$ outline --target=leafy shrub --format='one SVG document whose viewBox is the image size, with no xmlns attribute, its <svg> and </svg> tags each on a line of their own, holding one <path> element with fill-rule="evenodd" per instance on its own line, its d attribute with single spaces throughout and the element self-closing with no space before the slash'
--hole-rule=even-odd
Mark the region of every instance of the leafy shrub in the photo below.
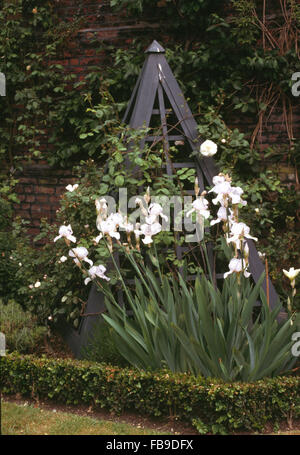
<svg viewBox="0 0 300 455">
<path fill-rule="evenodd" d="M 15 186 L 18 182 L 11 173 L 8 177 L 0 174 L 0 252 L 0 295 L 3 301 L 7 302 L 11 299 L 17 299 L 18 295 L 18 289 L 25 283 L 21 274 L 17 277 L 19 268 L 22 264 L 16 257 L 14 252 L 18 250 L 23 250 L 29 242 L 29 239 L 24 236 L 24 228 L 26 223 L 19 218 L 14 219 L 13 212 L 13 203 L 18 202 L 17 194 L 15 192 Z"/>
<path fill-rule="evenodd" d="M 6 232 L 0 232 L 0 248 L 1 252 L 0 259 L 0 294 L 5 301 L 7 301 L 12 298 L 14 298 L 18 287 L 18 284 L 15 277 L 18 269 L 18 264 L 11 259 L 11 252 L 15 247 L 15 243 L 13 238 Z"/>
<path fill-rule="evenodd" d="M 13 351 L 17 351 L 21 353 L 30 353 L 41 344 L 44 336 L 46 335 L 47 331 L 45 327 L 38 326 L 35 318 L 28 312 L 23 311 L 20 305 L 13 301 L 11 301 L 7 304 L 3 304 L 2 300 L 0 300 L 0 323 L 1 331 L 5 334 L 6 340 L 6 347 L 9 352 Z"/>
<path fill-rule="evenodd" d="M 216 433 L 243 430 L 261 430 L 267 422 L 274 423 L 288 419 L 300 418 L 300 385 L 299 376 L 291 376 L 260 380 L 254 383 L 243 383 L 235 382 L 230 384 L 214 379 L 205 379 L 187 374 L 173 374 L 169 371 L 148 372 L 132 369 L 115 367 L 105 364 L 98 364 L 82 361 L 58 359 L 36 358 L 32 356 L 21 356 L 14 353 L 0 359 L 0 382 L 3 394 L 20 394 L 25 397 L 30 396 L 39 399 L 47 398 L 66 404 L 82 404 L 105 408 L 113 412 L 120 413 L 133 410 L 145 416 L 167 416 L 191 422 L 193 419 L 199 428 L 208 430 Z"/>
<path fill-rule="evenodd" d="M 119 125 L 106 135 L 107 145 L 101 152 L 103 159 L 109 159 L 108 169 L 98 167 L 93 160 L 87 160 L 74 168 L 74 181 L 79 185 L 75 191 L 65 191 L 60 200 L 60 208 L 57 214 L 57 222 L 71 224 L 75 235 L 81 238 L 81 244 L 104 259 L 109 257 L 106 249 L 96 245 L 93 240 L 98 234 L 95 221 L 95 200 L 109 194 L 117 194 L 126 177 L 126 185 L 129 194 L 135 194 L 138 186 L 142 184 L 149 185 L 151 181 L 156 188 L 157 193 L 163 190 L 165 194 L 176 194 L 176 184 L 170 180 L 166 183 L 163 176 L 151 177 L 149 170 L 161 169 L 161 165 L 163 150 L 145 150 L 147 157 L 140 158 L 140 150 L 138 146 L 134 147 L 130 154 L 130 160 L 134 163 L 139 165 L 143 172 L 143 177 L 129 175 L 124 166 L 124 137 L 118 137 L 118 133 L 126 134 L 126 141 L 138 144 L 144 131 L 132 131 Z M 45 324 L 50 316 L 54 323 L 60 316 L 64 316 L 74 327 L 78 328 L 82 311 L 88 297 L 89 287 L 83 285 L 80 269 L 74 268 L 73 262 L 69 257 L 69 249 L 64 242 L 52 243 L 57 233 L 57 225 L 52 226 L 43 219 L 40 234 L 34 239 L 45 244 L 37 249 L 28 244 L 15 248 L 11 254 L 14 264 L 23 264 L 16 271 L 15 278 L 20 284 L 17 288 L 13 288 L 13 281 L 10 286 L 18 293 L 16 298 L 27 309 L 38 316 L 40 321 Z M 63 255 L 69 259 L 64 262 L 60 260 Z M 40 287 L 35 287 L 35 283 L 40 283 Z M 96 116 L 100 111 L 100 107 L 96 111 Z M 171 260 L 176 258 L 173 253 Z"/>
</svg>

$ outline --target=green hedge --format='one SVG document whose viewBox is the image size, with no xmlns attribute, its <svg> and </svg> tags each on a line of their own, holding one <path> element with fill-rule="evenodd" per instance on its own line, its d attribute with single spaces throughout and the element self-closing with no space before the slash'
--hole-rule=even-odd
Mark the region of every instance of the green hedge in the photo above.
<svg viewBox="0 0 300 455">
<path fill-rule="evenodd" d="M 49 398 L 67 404 L 86 404 L 104 408 L 116 413 L 135 410 L 141 414 L 149 416 L 171 416 L 194 423 L 200 431 L 208 431 L 221 432 L 241 430 L 259 430 L 268 422 L 276 423 L 286 419 L 300 417 L 300 408 L 299 377 L 292 376 L 271 378 L 251 383 L 226 383 L 213 379 L 209 380 L 185 374 L 172 374 L 166 371 L 149 372 L 84 361 L 75 361 L 71 359 L 49 359 L 13 353 L 1 358 L 1 389 L 4 394 L 13 394 L 18 393 L 24 396 L 30 396 L 41 399 Z"/>
</svg>

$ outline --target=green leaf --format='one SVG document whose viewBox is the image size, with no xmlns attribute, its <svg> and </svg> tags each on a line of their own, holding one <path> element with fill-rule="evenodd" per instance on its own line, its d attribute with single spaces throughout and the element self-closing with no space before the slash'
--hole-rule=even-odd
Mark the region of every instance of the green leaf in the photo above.
<svg viewBox="0 0 300 455">
<path fill-rule="evenodd" d="M 116 176 L 114 181 L 116 186 L 121 187 L 124 185 L 124 181 L 125 181 L 123 176 L 122 175 L 118 175 L 117 178 Z"/>
</svg>

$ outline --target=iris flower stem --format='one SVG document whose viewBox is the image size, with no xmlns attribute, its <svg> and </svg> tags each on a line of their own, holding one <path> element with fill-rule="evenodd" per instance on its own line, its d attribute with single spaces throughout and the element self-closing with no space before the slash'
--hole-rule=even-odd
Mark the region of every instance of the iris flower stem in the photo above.
<svg viewBox="0 0 300 455">
<path fill-rule="evenodd" d="M 157 267 L 159 275 L 161 282 L 161 283 L 163 282 L 162 277 L 162 276 L 159 264 L 158 256 L 156 246 L 154 242 L 153 241 L 153 246 L 154 252 L 157 262 Z"/>
<path fill-rule="evenodd" d="M 202 239 L 201 244 L 202 242 L 202 247 L 205 255 L 205 259 L 206 261 L 209 274 L 209 277 L 212 284 L 213 284 L 213 280 L 212 273 L 210 265 L 208 256 L 207 251 L 206 245 L 204 239 Z"/>
<path fill-rule="evenodd" d="M 111 252 L 108 244 L 105 238 L 103 238 L 104 240 L 104 242 L 109 252 L 112 259 L 112 261 L 120 279 L 125 292 L 130 303 L 133 304 L 132 298 L 125 283 L 121 273 L 117 264 Z"/>
</svg>

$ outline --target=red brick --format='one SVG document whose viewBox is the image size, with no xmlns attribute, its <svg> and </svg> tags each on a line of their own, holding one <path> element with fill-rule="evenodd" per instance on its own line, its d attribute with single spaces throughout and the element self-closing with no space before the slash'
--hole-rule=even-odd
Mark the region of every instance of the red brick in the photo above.
<svg viewBox="0 0 300 455">
<path fill-rule="evenodd" d="M 94 57 L 95 58 L 88 57 L 84 57 L 86 58 L 80 58 L 80 65 L 98 65 L 99 63 L 99 59 Z"/>
<path fill-rule="evenodd" d="M 53 195 L 55 196 L 49 196 L 49 201 L 50 203 L 54 203 L 58 205 L 59 205 L 59 202 L 60 198 L 57 194 L 57 196 Z"/>
<path fill-rule="evenodd" d="M 29 203 L 22 203 L 21 207 L 23 211 L 24 210 L 29 210 L 31 206 Z"/>
<path fill-rule="evenodd" d="M 49 218 L 49 214 L 44 212 L 38 213 L 36 212 L 32 212 L 31 217 L 34 224 L 34 220 L 40 220 L 42 218 Z"/>
<path fill-rule="evenodd" d="M 66 191 L 66 190 L 65 186 L 57 186 L 55 190 L 56 194 L 60 196 L 64 194 Z"/>
<path fill-rule="evenodd" d="M 40 224 L 40 214 L 38 218 L 36 216 L 35 219 L 32 219 L 31 224 L 36 227 L 38 227 Z"/>
<path fill-rule="evenodd" d="M 27 232 L 29 235 L 34 236 L 38 235 L 40 233 L 40 229 L 38 227 L 36 228 L 30 227 Z"/>
<path fill-rule="evenodd" d="M 22 218 L 27 219 L 25 220 L 31 219 L 30 211 L 28 210 L 29 211 L 21 210 L 16 210 L 16 215 L 21 217 Z"/>
<path fill-rule="evenodd" d="M 68 177 L 65 175 L 66 176 L 62 176 L 59 180 L 59 184 L 60 186 L 64 186 L 64 187 L 68 185 L 68 184 L 72 184 L 72 185 L 77 182 L 75 180 L 74 177 Z"/>
<path fill-rule="evenodd" d="M 52 187 L 36 186 L 34 189 L 34 193 L 37 194 L 41 193 L 42 194 L 53 194 L 55 193 L 55 189 L 56 188 Z"/>
<path fill-rule="evenodd" d="M 73 72 L 78 73 L 87 71 L 88 70 L 81 67 L 74 67 L 73 70 Z"/>
<path fill-rule="evenodd" d="M 31 194 L 29 194 L 23 197 L 26 199 L 26 202 L 34 202 L 36 198 L 36 196 Z"/>
<path fill-rule="evenodd" d="M 26 201 L 24 200 L 26 199 L 27 201 L 27 196 L 26 196 L 23 194 L 18 194 L 18 196 L 17 196 L 20 202 Z"/>
<path fill-rule="evenodd" d="M 85 55 L 88 56 L 94 56 L 95 54 L 95 50 L 93 49 L 86 49 L 84 52 Z"/>
<path fill-rule="evenodd" d="M 37 180 L 35 178 L 21 177 L 19 180 L 20 184 L 32 184 L 36 183 Z"/>
<path fill-rule="evenodd" d="M 31 211 L 34 212 L 50 211 L 50 207 L 48 203 L 40 203 L 38 204 L 31 204 Z"/>
<path fill-rule="evenodd" d="M 58 180 L 58 178 L 50 176 L 46 176 L 48 177 L 43 177 L 38 179 L 38 184 L 41 185 L 52 185 L 57 184 Z"/>
<path fill-rule="evenodd" d="M 37 202 L 48 202 L 49 198 L 49 196 L 47 195 L 36 195 L 35 197 L 34 195 L 34 200 Z"/>
</svg>

